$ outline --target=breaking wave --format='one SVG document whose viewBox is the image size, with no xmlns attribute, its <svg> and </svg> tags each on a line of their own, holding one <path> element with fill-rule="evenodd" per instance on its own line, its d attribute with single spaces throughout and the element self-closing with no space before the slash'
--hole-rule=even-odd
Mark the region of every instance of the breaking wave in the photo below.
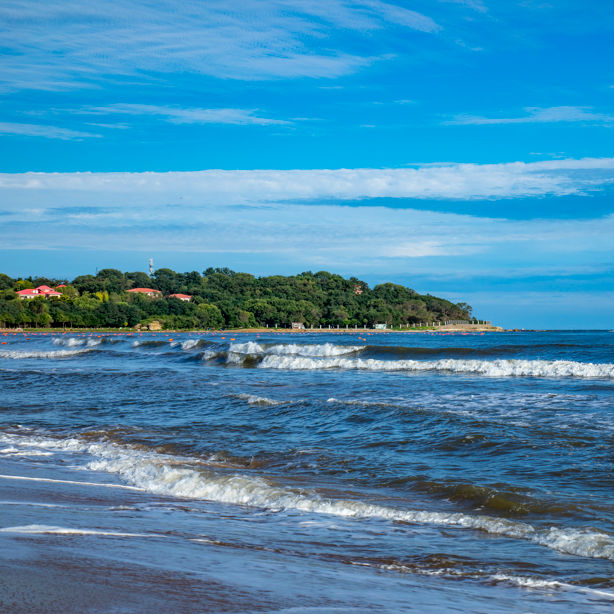
<svg viewBox="0 0 614 614">
<path fill-rule="evenodd" d="M 158 347 L 170 345 L 168 341 L 160 340 L 137 340 L 132 343 L 132 347 Z"/>
<path fill-rule="evenodd" d="M 202 347 L 210 344 L 211 343 L 202 339 L 189 339 L 184 341 L 175 341 L 170 343 L 170 347 L 181 347 L 182 350 L 189 350 L 195 348 Z"/>
<path fill-rule="evenodd" d="M 495 360 L 491 361 L 446 359 L 435 361 L 357 359 L 339 358 L 317 359 L 305 357 L 293 357 L 269 355 L 264 357 L 258 366 L 262 368 L 300 370 L 331 369 L 329 368 L 381 371 L 449 371 L 459 373 L 473 373 L 496 377 L 518 376 L 614 378 L 614 364 L 582 363 L 571 361 L 521 360 Z"/>
<path fill-rule="evenodd" d="M 264 397 L 260 397 L 255 395 L 251 395 L 246 393 L 240 393 L 242 394 L 230 395 L 229 396 L 239 399 L 247 401 L 248 404 L 266 405 L 273 406 L 281 405 L 287 403 L 287 401 L 278 401 Z"/>
<path fill-rule="evenodd" d="M 77 350 L 68 350 L 46 351 L 0 351 L 0 358 L 18 359 L 31 358 L 65 358 L 89 352 L 91 349 L 81 349 Z"/>
<path fill-rule="evenodd" d="M 325 357 L 338 356 L 363 350 L 365 346 L 351 346 L 337 345 L 330 343 L 319 345 L 314 344 L 310 345 L 292 344 L 278 344 L 271 346 L 265 346 L 252 341 L 239 344 L 230 344 L 229 352 L 238 354 L 261 355 L 296 356 L 317 357 Z"/>
<path fill-rule="evenodd" d="M 528 541 L 564 553 L 584 557 L 614 560 L 614 536 L 594 529 L 560 528 L 537 528 L 527 523 L 484 515 L 470 515 L 463 513 L 397 509 L 358 500 L 326 498 L 305 490 L 297 491 L 275 484 L 262 477 L 221 474 L 209 469 L 186 467 L 194 459 L 184 458 L 184 467 L 177 465 L 178 458 L 152 452 L 146 452 L 111 443 L 88 443 L 74 438 L 61 440 L 42 437 L 26 437 L 3 435 L 0 439 L 11 445 L 26 445 L 30 447 L 86 453 L 96 458 L 85 465 L 90 470 L 117 474 L 130 484 L 155 494 L 276 510 L 291 510 L 352 518 L 376 518 L 399 522 L 457 527 L 483 531 L 490 534 Z"/>
<path fill-rule="evenodd" d="M 83 346 L 91 347 L 99 345 L 104 341 L 98 338 L 78 338 L 70 337 L 68 338 L 58 338 L 54 339 L 53 344 L 56 345 L 60 345 L 68 347 L 72 347 Z"/>
</svg>

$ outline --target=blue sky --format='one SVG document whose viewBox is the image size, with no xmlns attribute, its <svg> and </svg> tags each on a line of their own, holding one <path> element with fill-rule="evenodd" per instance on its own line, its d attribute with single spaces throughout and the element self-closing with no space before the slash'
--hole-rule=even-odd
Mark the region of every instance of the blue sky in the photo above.
<svg viewBox="0 0 614 614">
<path fill-rule="evenodd" d="M 474 305 L 475 314 L 510 327 L 613 328 L 614 270 L 614 68 L 614 9 L 605 2 L 455 0 L 403 2 L 321 0 L 172 2 L 115 0 L 89 3 L 12 0 L 0 5 L 0 270 L 14 276 L 29 274 L 71 276 L 110 266 L 126 270 L 145 270 L 147 261 L 183 271 L 222 265 L 259 275 L 325 269 L 377 283 L 391 281 Z"/>
</svg>

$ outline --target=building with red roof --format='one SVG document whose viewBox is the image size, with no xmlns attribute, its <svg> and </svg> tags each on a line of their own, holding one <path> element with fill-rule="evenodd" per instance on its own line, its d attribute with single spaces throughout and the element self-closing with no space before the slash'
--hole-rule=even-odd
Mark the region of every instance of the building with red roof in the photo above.
<svg viewBox="0 0 614 614">
<path fill-rule="evenodd" d="M 134 289 L 127 290 L 127 292 L 132 293 L 140 293 L 145 294 L 151 297 L 156 296 L 161 296 L 161 291 L 153 289 L 147 288 L 132 288 Z"/>
<path fill-rule="evenodd" d="M 190 302 L 191 298 L 192 298 L 191 295 L 181 294 L 172 294 L 169 296 L 177 298 L 185 302 Z"/>
<path fill-rule="evenodd" d="M 38 287 L 34 289 L 27 289 L 16 292 L 20 299 L 29 299 L 36 298 L 40 296 L 44 296 L 45 298 L 54 297 L 60 297 L 63 295 L 52 288 L 43 285 Z"/>
</svg>

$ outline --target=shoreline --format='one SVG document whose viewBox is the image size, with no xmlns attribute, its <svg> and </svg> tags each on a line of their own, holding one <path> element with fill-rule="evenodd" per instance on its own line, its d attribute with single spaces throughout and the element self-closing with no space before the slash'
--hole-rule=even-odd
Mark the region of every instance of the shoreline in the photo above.
<svg viewBox="0 0 614 614">
<path fill-rule="evenodd" d="M 163 329 L 157 330 L 139 329 L 114 329 L 110 328 L 96 329 L 91 328 L 67 329 L 0 329 L 0 334 L 22 334 L 26 335 L 41 334 L 48 334 L 87 333 L 132 335 L 137 334 L 187 333 L 216 334 L 283 333 L 303 334 L 320 333 L 367 333 L 374 334 L 452 332 L 533 332 L 516 329 L 505 329 L 501 327 L 474 325 L 454 325 L 452 326 L 429 327 L 403 329 L 397 328 L 384 329 L 362 328 L 298 329 L 282 328 L 254 328 L 215 330 L 193 329 Z"/>
</svg>

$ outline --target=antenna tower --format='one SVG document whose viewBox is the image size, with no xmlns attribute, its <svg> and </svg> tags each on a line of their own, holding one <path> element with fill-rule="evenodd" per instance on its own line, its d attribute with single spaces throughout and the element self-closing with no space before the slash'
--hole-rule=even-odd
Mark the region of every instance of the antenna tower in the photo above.
<svg viewBox="0 0 614 614">
<path fill-rule="evenodd" d="M 153 275 L 153 258 L 152 258 L 150 259 L 149 260 L 149 274 L 151 278 Z"/>
</svg>

